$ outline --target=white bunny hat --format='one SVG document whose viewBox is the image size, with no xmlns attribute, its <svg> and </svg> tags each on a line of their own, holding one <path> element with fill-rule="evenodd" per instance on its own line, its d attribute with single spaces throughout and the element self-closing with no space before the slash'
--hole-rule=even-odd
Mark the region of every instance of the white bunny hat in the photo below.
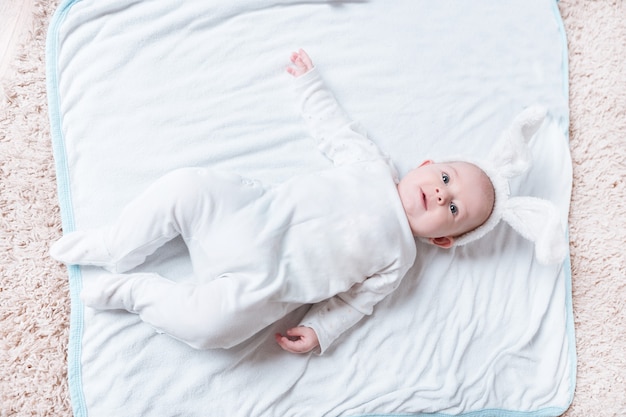
<svg viewBox="0 0 626 417">
<path fill-rule="evenodd" d="M 455 246 L 465 245 L 484 236 L 503 220 L 524 237 L 535 243 L 535 254 L 539 262 L 543 264 L 561 263 L 567 254 L 568 246 L 564 229 L 561 223 L 558 211 L 554 204 L 546 200 L 533 197 L 510 197 L 509 179 L 524 173 L 531 165 L 531 154 L 528 144 L 543 122 L 547 112 L 542 106 L 532 106 L 521 112 L 503 133 L 485 160 L 474 160 L 464 157 L 453 160 L 472 163 L 482 169 L 491 180 L 495 193 L 495 203 L 491 214 L 487 221 L 477 228 L 456 238 L 454 242 Z"/>
</svg>

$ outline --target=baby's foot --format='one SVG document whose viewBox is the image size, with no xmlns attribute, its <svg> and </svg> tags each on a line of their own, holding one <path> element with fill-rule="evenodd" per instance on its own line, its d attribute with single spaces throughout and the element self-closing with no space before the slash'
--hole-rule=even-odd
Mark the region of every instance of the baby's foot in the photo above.
<svg viewBox="0 0 626 417">
<path fill-rule="evenodd" d="M 55 259 L 66 264 L 87 265 L 99 266 L 111 270 L 115 270 L 115 265 L 104 241 L 102 231 L 98 230 L 91 230 L 89 231 L 78 231 L 69 233 L 65 235 L 51 246 L 50 251 L 50 255 Z"/>
</svg>

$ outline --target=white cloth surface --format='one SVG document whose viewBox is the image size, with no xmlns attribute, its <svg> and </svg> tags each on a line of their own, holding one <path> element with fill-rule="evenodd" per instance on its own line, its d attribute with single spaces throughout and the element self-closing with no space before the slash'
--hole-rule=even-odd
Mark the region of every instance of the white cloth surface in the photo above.
<svg viewBox="0 0 626 417">
<path fill-rule="evenodd" d="M 51 23 L 48 42 L 48 79 L 51 121 L 64 229 L 96 228 L 113 220 L 128 201 L 164 173 L 186 166 L 211 166 L 270 183 L 281 183 L 295 174 L 325 169 L 331 164 L 317 152 L 298 113 L 297 100 L 284 69 L 291 49 L 306 48 L 344 109 L 367 129 L 370 138 L 395 161 L 401 175 L 425 159 L 454 154 L 485 156 L 494 140 L 520 110 L 536 102 L 549 109 L 551 117 L 533 140 L 534 165 L 525 177 L 512 184 L 512 194 L 546 198 L 557 204 L 565 221 L 569 206 L 571 167 L 566 134 L 568 125 L 566 46 L 556 4 L 549 0 L 453 2 L 416 0 L 380 1 L 186 1 L 81 0 L 63 2 Z M 549 267 L 535 263 L 532 245 L 501 224 L 488 238 L 450 252 L 420 244 L 417 262 L 397 291 L 376 306 L 374 313 L 349 331 L 322 356 L 287 354 L 276 345 L 271 335 L 299 322 L 307 310 L 303 308 L 231 350 L 197 351 L 151 329 L 131 314 L 84 309 L 77 299 L 82 283 L 102 273 L 98 268 L 70 268 L 72 315 L 69 361 L 70 387 L 75 416 L 176 416 L 321 416 L 423 413 L 544 416 L 561 414 L 572 400 L 575 369 L 569 264 Z M 181 240 L 168 244 L 141 268 L 181 281 L 190 278 L 191 265 Z"/>
</svg>

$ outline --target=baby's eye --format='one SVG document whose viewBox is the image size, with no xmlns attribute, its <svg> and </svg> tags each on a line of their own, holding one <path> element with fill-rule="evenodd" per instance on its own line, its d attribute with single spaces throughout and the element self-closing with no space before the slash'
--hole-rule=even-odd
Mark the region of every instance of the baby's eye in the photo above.
<svg viewBox="0 0 626 417">
<path fill-rule="evenodd" d="M 450 210 L 453 215 L 459 214 L 458 213 L 458 207 L 453 203 L 451 203 L 450 206 Z"/>
<path fill-rule="evenodd" d="M 448 174 L 444 172 L 443 174 L 442 172 L 442 179 L 445 184 L 448 184 L 450 179 Z"/>
</svg>

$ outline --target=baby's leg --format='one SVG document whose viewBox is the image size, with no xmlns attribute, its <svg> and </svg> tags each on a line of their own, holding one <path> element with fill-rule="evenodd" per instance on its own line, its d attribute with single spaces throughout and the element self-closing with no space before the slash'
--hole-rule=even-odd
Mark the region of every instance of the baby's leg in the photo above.
<svg viewBox="0 0 626 417">
<path fill-rule="evenodd" d="M 101 266 L 113 272 L 125 272 L 144 262 L 147 257 L 168 241 L 181 234 L 186 241 L 208 225 L 207 220 L 213 218 L 216 207 L 220 208 L 224 204 L 220 200 L 229 198 L 233 191 L 233 185 L 239 185 L 237 177 L 219 174 L 206 169 L 196 168 L 187 168 L 174 171 L 162 177 L 126 206 L 116 222 L 107 228 L 69 233 L 53 245 L 50 252 L 52 257 L 64 263 Z"/>
<path fill-rule="evenodd" d="M 197 349 L 228 348 L 240 343 L 268 325 L 279 319 L 297 306 L 281 303 L 262 301 L 263 294 L 257 294 L 249 288 L 250 281 L 229 276 L 201 284 L 185 283 L 176 283 L 153 273 L 136 273 L 134 274 L 106 274 L 86 284 L 81 295 L 85 305 L 98 309 L 121 309 L 138 314 L 142 320 L 157 329 Z"/>
</svg>

